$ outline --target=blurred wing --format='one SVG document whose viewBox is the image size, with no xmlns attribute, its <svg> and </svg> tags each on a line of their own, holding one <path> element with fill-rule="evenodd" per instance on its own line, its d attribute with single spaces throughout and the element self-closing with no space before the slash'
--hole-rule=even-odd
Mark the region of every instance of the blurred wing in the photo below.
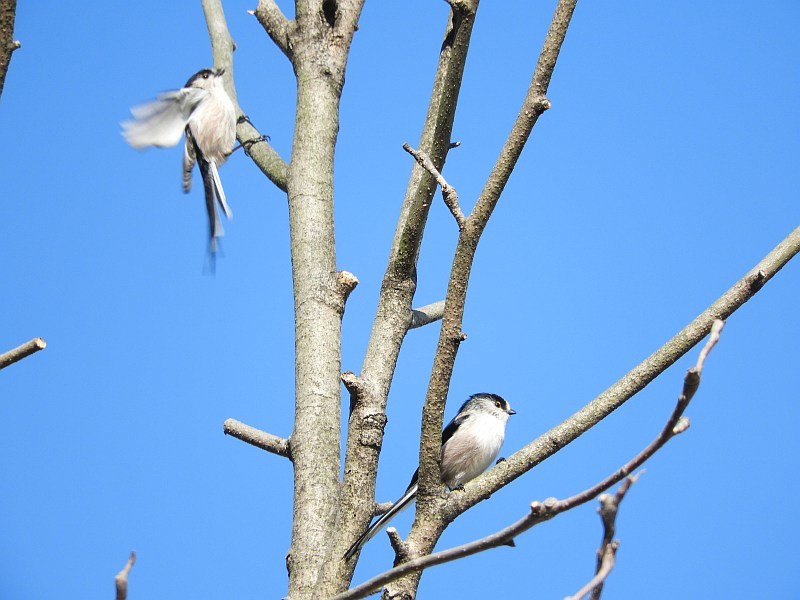
<svg viewBox="0 0 800 600">
<path fill-rule="evenodd" d="M 176 145 L 180 140 L 190 116 L 197 106 L 209 93 L 205 90 L 194 88 L 182 88 L 184 89 L 164 93 L 152 102 L 135 107 L 131 109 L 134 120 L 122 122 L 122 135 L 131 146 L 138 149 L 147 146 L 166 147 Z"/>
</svg>

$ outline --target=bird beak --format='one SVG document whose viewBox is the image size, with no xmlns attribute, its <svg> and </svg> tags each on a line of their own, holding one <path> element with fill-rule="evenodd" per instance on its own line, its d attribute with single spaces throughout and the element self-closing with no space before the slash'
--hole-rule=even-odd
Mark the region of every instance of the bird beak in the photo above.
<svg viewBox="0 0 800 600">
<path fill-rule="evenodd" d="M 222 69 L 216 69 L 215 75 L 216 77 L 220 77 L 225 73 L 225 69 L 220 68 Z"/>
<path fill-rule="evenodd" d="M 517 414 L 517 413 L 514 409 L 510 409 L 509 407 L 508 414 L 511 415 Z"/>
</svg>

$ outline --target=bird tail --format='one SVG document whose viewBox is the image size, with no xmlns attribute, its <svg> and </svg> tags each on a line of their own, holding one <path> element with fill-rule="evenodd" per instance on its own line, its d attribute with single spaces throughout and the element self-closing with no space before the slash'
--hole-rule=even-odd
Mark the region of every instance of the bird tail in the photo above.
<svg viewBox="0 0 800 600">
<path fill-rule="evenodd" d="M 206 161 L 202 157 L 198 157 L 199 166 L 203 181 L 205 194 L 206 205 L 209 222 L 210 243 L 210 247 L 212 254 L 216 252 L 217 246 L 217 238 L 224 236 L 224 231 L 221 220 L 216 208 L 217 198 L 217 187 L 215 183 L 213 175 L 217 170 L 213 162 Z"/>
<path fill-rule="evenodd" d="M 232 212 L 227 204 L 225 194 L 223 189 L 216 164 L 212 159 L 209 164 L 216 197 L 228 220 L 233 218 Z"/>
<path fill-rule="evenodd" d="M 403 496 L 385 513 L 360 536 L 350 547 L 344 555 L 344 559 L 348 561 L 373 537 L 399 513 L 410 505 L 415 498 L 418 487 L 417 483 L 412 483 Z"/>
</svg>

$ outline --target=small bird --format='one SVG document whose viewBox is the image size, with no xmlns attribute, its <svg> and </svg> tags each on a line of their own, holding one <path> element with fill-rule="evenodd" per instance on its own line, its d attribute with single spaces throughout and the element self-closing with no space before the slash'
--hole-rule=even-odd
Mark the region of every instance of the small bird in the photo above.
<svg viewBox="0 0 800 600">
<path fill-rule="evenodd" d="M 505 399 L 495 394 L 487 393 L 478 393 L 473 395 L 462 405 L 457 414 L 444 429 L 442 435 L 441 460 L 441 481 L 451 490 L 459 488 L 485 471 L 497 457 L 504 440 L 506 424 L 509 416 L 516 413 Z M 351 546 L 344 555 L 345 560 L 349 560 L 356 552 L 397 514 L 406 507 L 415 499 L 418 487 L 418 469 L 416 470 L 404 495 L 394 503 L 388 511 L 377 519 Z"/>
<path fill-rule="evenodd" d="M 217 202 L 229 220 L 232 216 L 219 177 L 218 168 L 232 152 L 236 135 L 236 121 L 235 108 L 222 83 L 223 69 L 203 69 L 194 74 L 181 89 L 165 92 L 152 102 L 131 108 L 134 120 L 122 122 L 122 133 L 127 142 L 136 149 L 149 146 L 168 147 L 176 145 L 185 131 L 185 145 L 183 161 L 183 189 L 187 194 L 191 188 L 191 172 L 196 161 L 203 179 L 210 230 L 210 243 L 212 253 L 216 251 L 217 244 L 216 240 L 224 234 L 220 218 L 216 209 Z"/>
</svg>

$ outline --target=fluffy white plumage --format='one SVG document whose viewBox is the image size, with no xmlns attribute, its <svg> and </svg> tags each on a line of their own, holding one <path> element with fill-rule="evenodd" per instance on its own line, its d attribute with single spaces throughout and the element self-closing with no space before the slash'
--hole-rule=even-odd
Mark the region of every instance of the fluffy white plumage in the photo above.
<svg viewBox="0 0 800 600">
<path fill-rule="evenodd" d="M 506 426 L 509 416 L 515 413 L 506 400 L 495 394 L 481 393 L 472 396 L 464 403 L 455 417 L 445 428 L 442 434 L 441 463 L 441 472 L 442 482 L 451 490 L 461 486 L 478 476 L 494 462 L 503 444 Z M 353 543 L 344 556 L 347 561 L 368 541 L 392 519 L 415 499 L 418 488 L 418 470 L 413 476 L 410 484 L 403 496 L 394 503 L 391 508 L 376 521 Z"/>
<path fill-rule="evenodd" d="M 191 172 L 196 162 L 203 178 L 209 222 L 212 252 L 216 249 L 216 239 L 224 234 L 216 207 L 218 203 L 229 220 L 233 216 L 228 205 L 217 168 L 226 160 L 233 148 L 235 141 L 236 118 L 235 109 L 222 84 L 223 70 L 204 69 L 192 76 L 183 88 L 161 94 L 156 100 L 130 109 L 135 119 L 122 123 L 122 135 L 132 147 L 139 149 L 151 146 L 158 147 L 174 146 L 180 141 L 182 134 L 186 136 L 183 160 L 183 188 L 186 193 L 191 190 Z"/>
</svg>

